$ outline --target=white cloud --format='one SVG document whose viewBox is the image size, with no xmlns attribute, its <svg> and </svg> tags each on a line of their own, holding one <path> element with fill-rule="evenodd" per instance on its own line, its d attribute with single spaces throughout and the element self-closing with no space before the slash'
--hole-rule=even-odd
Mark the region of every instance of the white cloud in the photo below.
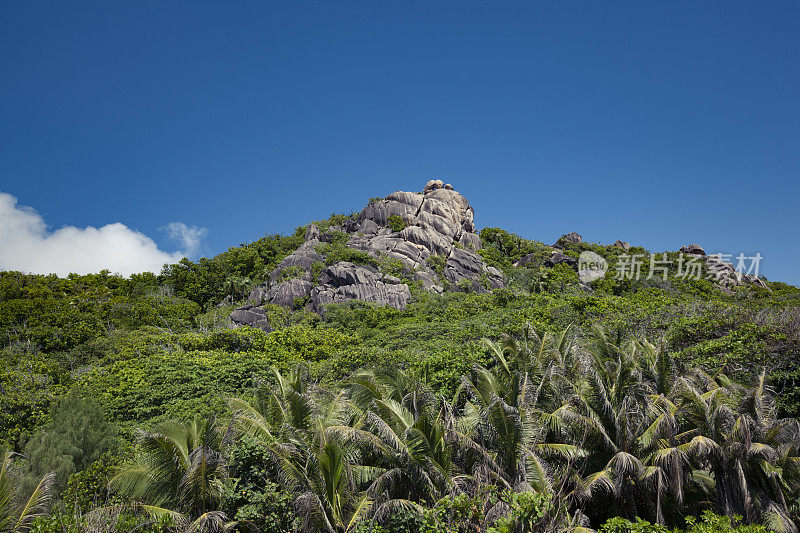
<svg viewBox="0 0 800 533">
<path fill-rule="evenodd" d="M 169 237 L 183 246 L 184 253 L 189 257 L 193 257 L 199 252 L 202 240 L 207 233 L 207 229 L 194 226 L 190 227 L 181 222 L 171 222 L 160 229 L 166 231 Z"/>
<path fill-rule="evenodd" d="M 182 223 L 174 222 L 166 226 L 169 236 L 179 241 L 185 249 L 172 253 L 160 250 L 154 241 L 145 235 L 120 223 L 109 224 L 98 228 L 90 226 L 83 228 L 68 226 L 49 232 L 44 220 L 33 208 L 17 205 L 17 199 L 12 195 L 0 192 L 0 270 L 17 270 L 25 272 L 46 274 L 53 273 L 64 276 L 72 272 L 82 274 L 96 272 L 105 269 L 127 276 L 133 273 L 148 271 L 159 273 L 164 263 L 175 263 L 185 256 L 191 256 L 199 250 L 201 240 L 206 232 L 205 228 L 189 227 Z"/>
</svg>

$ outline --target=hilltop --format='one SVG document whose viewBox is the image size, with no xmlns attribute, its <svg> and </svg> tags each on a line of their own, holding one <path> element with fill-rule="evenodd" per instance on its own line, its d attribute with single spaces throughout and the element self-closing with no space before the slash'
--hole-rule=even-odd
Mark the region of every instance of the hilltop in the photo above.
<svg viewBox="0 0 800 533">
<path fill-rule="evenodd" d="M 62 500 L 90 507 L 91 485 L 131 457 L 124 450 L 136 441 L 136 429 L 154 430 L 167 420 L 228 419 L 235 414 L 229 397 L 258 398 L 265 384 L 301 394 L 312 383 L 308 408 L 319 415 L 329 390 L 350 387 L 365 372 L 401 372 L 409 396 L 390 397 L 408 409 L 414 390 L 425 391 L 426 401 L 454 398 L 446 409 L 465 409 L 463 393 L 484 369 L 506 372 L 498 384 L 521 374 L 518 353 L 534 359 L 536 345 L 559 361 L 556 367 L 582 387 L 594 387 L 586 376 L 598 338 L 631 353 L 636 365 L 649 349 L 679 370 L 712 382 L 749 387 L 763 371 L 763 386 L 775 392 L 774 415 L 796 417 L 799 413 L 800 289 L 736 269 L 731 258 L 707 253 L 699 244 L 687 244 L 674 251 L 652 251 L 622 240 L 607 244 L 584 242 L 580 234 L 571 231 L 550 245 L 496 228 L 475 228 L 476 215 L 468 200 L 450 185 L 433 179 L 419 192 L 399 192 L 369 200 L 361 211 L 312 221 L 288 235 L 269 235 L 212 257 L 166 265 L 160 274 L 139 274 L 125 278 L 107 273 L 63 277 L 0 272 L 0 345 L 2 354 L 0 441 L 41 461 L 30 465 L 32 476 L 57 467 Z M 69 441 L 75 429 L 56 430 L 61 420 L 79 420 L 88 413 L 118 439 L 88 451 L 73 443 L 70 452 L 52 451 L 54 431 Z M 597 526 L 608 515 L 588 511 L 587 521 Z M 550 402 L 569 387 L 545 393 Z M 374 393 L 388 384 L 362 384 Z M 78 409 L 82 415 L 62 415 L 63 409 Z M 639 380 L 650 375 L 637 365 Z M 276 506 L 288 514 L 288 502 Z"/>
</svg>

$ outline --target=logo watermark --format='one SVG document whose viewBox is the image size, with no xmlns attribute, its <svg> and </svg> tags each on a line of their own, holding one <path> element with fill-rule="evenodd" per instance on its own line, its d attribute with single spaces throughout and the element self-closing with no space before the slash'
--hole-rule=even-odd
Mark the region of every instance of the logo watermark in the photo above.
<svg viewBox="0 0 800 533">
<path fill-rule="evenodd" d="M 608 264 L 607 260 L 595 252 L 589 251 L 585 251 L 580 254 L 578 262 L 578 275 L 580 280 L 584 283 L 588 283 L 604 277 L 608 269 Z"/>
<path fill-rule="evenodd" d="M 719 253 L 704 255 L 685 253 L 681 252 L 671 258 L 666 252 L 659 254 L 620 254 L 614 264 L 615 280 L 635 280 L 660 278 L 666 281 L 669 276 L 684 279 L 707 279 L 720 282 L 723 278 L 749 276 L 758 278 L 760 266 L 763 257 L 760 253 L 750 256 L 741 253 L 737 255 Z M 580 254 L 578 262 L 578 277 L 585 284 L 605 277 L 609 270 L 608 261 L 597 253 L 589 251 L 585 251 Z M 735 267 L 732 260 L 736 259 Z"/>
</svg>

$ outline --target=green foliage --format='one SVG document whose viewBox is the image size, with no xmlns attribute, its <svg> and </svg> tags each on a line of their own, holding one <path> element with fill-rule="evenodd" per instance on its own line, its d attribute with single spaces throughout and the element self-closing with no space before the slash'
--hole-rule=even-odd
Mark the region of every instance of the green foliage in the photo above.
<svg viewBox="0 0 800 533">
<path fill-rule="evenodd" d="M 687 516 L 686 521 L 687 527 L 683 530 L 671 530 L 663 525 L 651 523 L 640 518 L 633 522 L 620 517 L 614 517 L 610 519 L 599 529 L 599 533 L 666 533 L 682 531 L 689 533 L 726 533 L 732 531 L 743 533 L 765 533 L 769 530 L 762 525 L 745 525 L 741 523 L 741 517 L 735 517 L 731 518 L 719 515 L 707 510 L 703 514 L 699 522 L 694 516 Z"/>
<path fill-rule="evenodd" d="M 148 505 L 183 514 L 191 520 L 219 508 L 223 497 L 223 487 L 228 476 L 226 459 L 222 452 L 222 435 L 218 430 L 215 416 L 196 418 L 190 422 L 183 424 L 172 422 L 160 425 L 151 432 L 140 432 L 137 441 L 137 452 L 133 462 L 123 466 L 113 480 L 114 486 L 124 495 Z"/>
<path fill-rule="evenodd" d="M 13 463 L 14 456 L 10 450 L 3 450 L 0 466 L 0 533 L 20 533 L 28 531 L 37 519 L 45 514 L 50 505 L 53 491 L 53 474 L 48 474 L 38 480 L 34 487 L 25 497 L 21 497 L 19 484 L 19 474 Z"/>
<path fill-rule="evenodd" d="M 285 256 L 294 251 L 304 240 L 304 229 L 299 227 L 293 236 L 269 235 L 251 243 L 229 248 L 227 251 L 212 258 L 202 258 L 195 262 L 185 259 L 176 264 L 165 266 L 158 280 L 173 289 L 175 295 L 192 301 L 206 309 L 216 304 L 225 297 L 225 281 L 232 276 L 254 279 L 265 279 L 265 273 L 275 268 Z"/>
<path fill-rule="evenodd" d="M 222 506 L 233 520 L 255 527 L 259 531 L 268 531 L 277 533 L 294 531 L 298 521 L 292 512 L 291 504 L 296 495 L 280 488 L 277 484 L 271 481 L 276 475 L 275 471 L 268 468 L 271 462 L 269 450 L 258 441 L 250 437 L 244 437 L 231 449 L 231 483 L 225 486 L 224 502 Z"/>
<path fill-rule="evenodd" d="M 95 508 L 122 503 L 121 499 L 110 491 L 110 482 L 114 475 L 117 462 L 112 454 L 107 453 L 84 469 L 71 474 L 61 496 L 64 507 L 71 511 L 78 511 L 84 514 Z"/>
<path fill-rule="evenodd" d="M 669 533 L 671 529 L 659 524 L 652 524 L 638 517 L 634 523 L 621 517 L 613 517 L 606 522 L 599 530 L 600 533 Z"/>
<path fill-rule="evenodd" d="M 358 338 L 330 329 L 295 325 L 267 334 L 260 330 L 246 327 L 233 330 L 217 330 L 207 335 L 189 334 L 170 337 L 170 351 L 161 351 L 116 362 L 101 370 L 92 371 L 85 376 L 80 386 L 86 393 L 99 399 L 115 421 L 137 423 L 175 418 L 186 420 L 199 413 L 205 415 L 224 409 L 224 397 L 253 386 L 255 379 L 266 374 L 272 364 L 284 368 L 297 360 L 322 361 L 359 343 Z"/>
<path fill-rule="evenodd" d="M 515 531 L 535 531 L 543 528 L 545 519 L 553 506 L 550 495 L 538 492 L 517 492 L 509 491 L 502 496 L 510 508 L 508 515 L 498 520 L 495 526 L 488 529 L 487 533 L 511 533 Z"/>
<path fill-rule="evenodd" d="M 108 420 L 102 408 L 90 398 L 82 398 L 74 391 L 54 404 L 51 410 L 49 423 L 37 431 L 29 440 L 25 448 L 25 452 L 33 475 L 38 479 L 50 472 L 55 473 L 58 486 L 63 488 L 71 474 L 84 469 L 107 453 L 116 449 L 119 443 L 115 426 Z"/>
<path fill-rule="evenodd" d="M 544 286 L 548 292 L 565 292 L 577 286 L 578 282 L 578 277 L 576 272 L 569 266 L 563 263 L 557 265 L 551 269 L 544 282 Z"/>
<path fill-rule="evenodd" d="M 736 531 L 742 533 L 765 533 L 769 530 L 762 525 L 755 524 L 747 525 L 742 524 L 740 516 L 729 517 L 721 516 L 707 510 L 703 514 L 701 520 L 697 521 L 694 517 L 687 517 L 686 521 L 687 525 L 686 529 L 687 533 L 723 533 L 731 531 Z"/>
<path fill-rule="evenodd" d="M 321 231 L 326 232 L 333 226 L 341 227 L 345 222 L 353 218 L 356 215 L 352 213 L 332 213 L 328 219 L 313 222 L 318 226 Z M 303 230 L 304 233 L 304 227 Z"/>
<path fill-rule="evenodd" d="M 403 230 L 406 226 L 406 221 L 401 217 L 397 215 L 390 215 L 387 220 L 387 226 L 394 232 L 399 232 Z"/>
<path fill-rule="evenodd" d="M 544 259 L 550 256 L 543 251 L 552 249 L 538 242 L 525 239 L 517 235 L 498 228 L 483 228 L 480 233 L 482 247 L 478 252 L 489 265 L 506 270 L 514 263 L 525 255 L 533 253 L 541 254 Z"/>
<path fill-rule="evenodd" d="M 453 496 L 446 496 L 436 502 L 432 507 L 424 509 L 419 529 L 420 533 L 458 533 L 462 531 L 479 531 L 481 526 L 485 521 L 484 510 L 487 505 L 492 506 L 497 503 L 497 496 L 492 491 L 487 494 L 480 494 L 473 496 L 466 494 L 460 494 Z"/>
<path fill-rule="evenodd" d="M 447 258 L 442 255 L 436 255 L 436 254 L 429 257 L 426 262 L 427 266 L 433 270 L 439 277 L 441 281 L 445 281 L 444 274 L 444 270 L 447 262 Z"/>
<path fill-rule="evenodd" d="M 329 266 L 342 261 L 363 265 L 378 266 L 378 260 L 365 252 L 348 247 L 344 244 L 340 243 L 324 243 L 315 247 L 316 252 L 326 257 L 325 264 Z"/>
<path fill-rule="evenodd" d="M 599 434 L 590 435 L 572 472 L 553 449 L 541 453 L 547 471 L 574 483 L 569 500 L 562 493 L 545 503 L 547 484 L 531 479 L 534 464 L 511 474 L 503 446 L 539 452 L 541 444 L 565 446 L 588 431 L 591 407 L 614 445 L 644 463 L 654 450 L 638 448 L 647 416 L 665 415 L 665 403 L 648 403 L 652 367 L 638 361 L 635 370 L 608 354 L 629 353 L 626 342 L 648 336 L 674 359 L 676 367 L 698 366 L 679 375 L 705 395 L 710 393 L 693 381 L 700 374 L 724 390 L 712 412 L 743 413 L 744 393 L 734 380 L 749 381 L 763 369 L 776 397 L 768 396 L 770 419 L 748 426 L 752 436 L 779 417 L 800 414 L 800 289 L 772 281 L 767 289 L 748 286 L 729 294 L 707 280 L 657 279 L 617 280 L 612 266 L 623 250 L 591 243 L 564 244 L 563 252 L 573 257 L 588 249 L 605 257 L 612 268 L 587 291 L 580 287 L 574 268 L 543 266 L 553 248 L 492 227 L 481 231 L 484 261 L 505 271 L 506 288 L 487 292 L 484 280 L 449 287 L 441 296 L 422 290 L 408 267 L 396 259 L 377 257 L 346 247 L 348 235 L 336 230 L 350 215 L 336 215 L 317 224 L 331 242 L 316 247 L 326 258 L 311 267 L 313 277 L 338 260 L 371 265 L 410 284 L 413 300 L 404 311 L 356 302 L 328 306 L 321 317 L 302 308 L 307 301 L 296 301 L 295 310 L 264 303 L 273 333 L 250 328 L 228 329 L 227 317 L 240 299 L 303 241 L 304 227 L 289 236 L 269 236 L 211 258 L 168 265 L 160 275 L 31 276 L 15 272 L 0 272 L 0 440 L 26 452 L 37 465 L 36 476 L 55 470 L 62 478 L 62 506 L 36 524 L 37 531 L 81 531 L 90 526 L 70 512 L 125 501 L 107 489 L 114 456 L 94 453 L 105 446 L 89 444 L 119 424 L 121 438 L 130 444 L 135 427 L 155 435 L 166 420 L 185 422 L 217 413 L 226 418 L 224 456 L 233 462 L 215 479 L 213 507 L 256 529 L 286 531 L 301 527 L 322 529 L 311 496 L 332 504 L 320 511 L 342 527 L 379 531 L 524 531 L 544 520 L 553 530 L 576 525 L 565 504 L 583 497 L 589 474 L 600 474 L 612 458 Z M 302 391 L 288 386 L 278 403 L 309 422 L 299 427 L 282 423 L 270 429 L 272 437 L 258 439 L 229 429 L 242 421 L 227 399 L 238 396 L 255 401 L 264 383 L 277 388 L 272 367 L 283 372 L 304 362 Z M 663 530 L 647 505 L 654 490 L 649 480 L 629 475 L 629 486 L 612 477 L 616 488 L 583 507 L 595 527 L 614 514 L 627 517 L 607 520 L 603 531 Z M 775 452 L 758 450 L 740 461 L 756 506 L 773 499 L 765 472 L 780 478 L 790 509 L 797 500 L 789 444 L 773 443 Z M 578 349 L 544 375 L 545 362 L 530 358 L 529 381 L 516 383 L 501 371 L 503 364 L 481 338 L 500 339 L 500 354 L 519 365 L 537 337 L 551 339 L 570 324 Z M 730 428 L 718 435 L 698 427 L 685 398 L 660 392 L 682 410 L 673 424 L 721 441 L 728 458 L 738 449 Z M 681 526 L 680 516 L 718 505 L 698 483 L 686 485 L 686 507 L 676 514 L 674 495 L 660 502 L 674 511 L 662 521 Z M 457 440 L 441 428 L 458 428 L 485 448 L 496 466 L 477 466 L 475 453 L 455 448 Z M 621 334 L 596 367 L 592 324 Z M 130 509 L 116 518 L 116 531 L 165 529 L 146 525 L 141 510 Z M 372 397 L 362 404 L 349 397 L 354 382 L 372 372 Z M 710 516 L 687 524 L 696 533 L 726 530 L 727 519 Z M 536 428 L 543 441 L 525 441 L 507 428 Z M 365 431 L 382 443 L 367 449 L 351 430 Z M 442 278 L 447 258 L 433 255 L 427 265 Z M 489 374 L 495 377 L 494 404 L 481 402 L 479 391 L 493 388 Z M 523 407 L 530 399 L 523 383 L 536 383 L 536 407 Z M 687 455 L 693 470 L 710 472 L 711 464 Z M 506 490 L 523 477 L 537 491 Z M 697 475 L 736 483 L 723 471 Z M 561 391 L 572 391 L 568 407 L 555 403 Z M 433 469 L 419 458 L 442 460 L 444 467 Z M 421 412 L 431 397 L 448 402 Z M 469 398 L 452 399 L 474 381 Z M 284 279 L 306 274 L 294 268 L 283 271 Z M 762 518 L 778 528 L 780 520 L 765 512 Z M 388 426 L 379 431 L 373 416 L 383 417 Z M 575 374 L 572 368 L 593 369 L 596 375 Z M 596 404 L 604 393 L 605 387 L 610 407 Z M 493 478 L 474 481 L 480 473 L 491 471 Z M 386 486 L 371 485 L 384 472 Z M 536 426 L 547 415 L 553 426 Z M 230 294 L 229 306 L 214 307 Z M 431 483 L 414 476 L 425 470 Z M 639 501 L 636 513 L 624 502 Z M 790 457 L 785 464 L 771 463 L 778 457 Z M 626 382 L 635 374 L 647 382 Z M 392 448 L 406 445 L 408 456 Z M 639 493 L 626 497 L 623 486 Z M 98 402 L 109 417 L 96 413 Z M 526 265 L 512 266 L 525 255 Z M 437 448 L 443 455 L 424 455 Z"/>
</svg>

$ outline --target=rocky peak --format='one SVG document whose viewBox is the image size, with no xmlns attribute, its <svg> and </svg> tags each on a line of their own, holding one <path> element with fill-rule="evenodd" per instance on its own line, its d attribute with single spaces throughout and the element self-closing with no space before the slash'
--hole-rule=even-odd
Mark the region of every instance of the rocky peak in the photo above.
<svg viewBox="0 0 800 533">
<path fill-rule="evenodd" d="M 357 215 L 344 223 L 339 234 L 340 246 L 365 254 L 377 264 L 386 259 L 399 261 L 404 267 L 408 281 L 416 281 L 427 291 L 460 290 L 485 291 L 505 286 L 503 276 L 499 270 L 488 266 L 476 252 L 482 245 L 474 227 L 474 211 L 465 197 L 441 180 L 429 180 L 421 192 L 396 191 L 381 199 L 372 201 Z M 403 309 L 412 298 L 408 283 L 373 266 L 345 261 L 331 262 L 331 258 L 319 245 L 336 241 L 335 232 L 325 233 L 312 223 L 306 230 L 304 243 L 284 260 L 269 276 L 269 282 L 256 288 L 250 295 L 248 304 L 231 315 L 233 324 L 247 324 L 265 328 L 265 313 L 260 306 L 264 301 L 292 308 L 306 306 L 317 312 L 322 312 L 327 304 L 356 300 Z M 321 272 L 318 265 L 327 266 Z"/>
<path fill-rule="evenodd" d="M 557 242 L 552 246 L 555 248 L 561 248 L 565 244 L 577 244 L 583 242 L 582 236 L 575 232 L 571 232 L 566 234 L 559 238 Z"/>
<path fill-rule="evenodd" d="M 685 245 L 679 249 L 680 252 L 689 254 L 705 256 L 706 253 L 700 245 L 692 243 L 694 244 Z"/>
</svg>

